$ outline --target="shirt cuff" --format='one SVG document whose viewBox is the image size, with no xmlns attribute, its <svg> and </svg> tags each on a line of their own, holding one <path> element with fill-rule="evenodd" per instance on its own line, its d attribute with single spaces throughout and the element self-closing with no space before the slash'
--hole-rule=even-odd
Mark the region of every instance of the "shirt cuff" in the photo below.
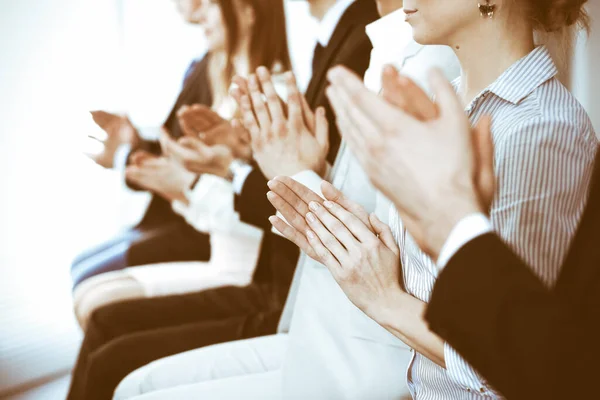
<svg viewBox="0 0 600 400">
<path fill-rule="evenodd" d="M 245 164 L 240 166 L 235 170 L 232 181 L 232 186 L 234 191 L 237 195 L 241 195 L 245 181 L 254 168 L 250 165 Z"/>
<path fill-rule="evenodd" d="M 466 244 L 477 237 L 483 235 L 492 231 L 492 226 L 488 217 L 481 213 L 476 213 L 467 216 L 458 222 L 452 230 L 441 250 L 437 262 L 438 268 L 443 269 L 454 255 Z"/>
<path fill-rule="evenodd" d="M 115 170 L 119 171 L 124 172 L 127 166 L 127 161 L 130 153 L 132 149 L 130 144 L 121 144 L 117 149 L 114 155 L 113 162 L 113 166 Z"/>
</svg>

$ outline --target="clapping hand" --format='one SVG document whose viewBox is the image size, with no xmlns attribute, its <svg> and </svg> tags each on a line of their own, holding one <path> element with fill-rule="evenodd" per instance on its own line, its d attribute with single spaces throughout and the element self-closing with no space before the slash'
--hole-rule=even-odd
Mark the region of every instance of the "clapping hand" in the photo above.
<svg viewBox="0 0 600 400">
<path fill-rule="evenodd" d="M 164 154 L 172 160 L 187 170 L 197 175 L 205 173 L 215 175 L 223 178 L 227 178 L 229 174 L 229 166 L 234 159 L 234 155 L 231 149 L 227 145 L 218 144 L 210 146 L 206 144 L 201 140 L 195 137 L 183 137 L 175 141 L 165 132 L 161 136 L 161 146 Z"/>
<path fill-rule="evenodd" d="M 115 153 L 120 145 L 125 144 L 129 144 L 135 146 L 140 139 L 137 131 L 127 117 L 111 113 L 104 111 L 98 110 L 90 112 L 94 122 L 107 134 L 106 139 L 101 141 L 103 145 L 103 149 L 100 153 L 90 154 L 89 157 L 98 164 L 106 168 L 112 168 Z"/>
<path fill-rule="evenodd" d="M 273 226 L 315 260 L 325 265 L 352 302 L 368 314 L 391 295 L 401 289 L 401 273 L 399 261 L 400 253 L 389 227 L 381 222 L 374 214 L 369 215 L 361 206 L 351 201 L 329 183 L 324 180 L 321 187 L 325 200 L 304 186 L 288 177 L 279 177 L 269 183 L 268 199 L 289 223 L 289 225 L 277 216 L 270 217 Z"/>
<path fill-rule="evenodd" d="M 331 85 L 326 92 L 336 114 L 336 121 L 340 131 L 377 188 L 394 202 L 408 230 L 423 250 L 435 259 L 454 225 L 466 215 L 488 209 L 493 193 L 493 152 L 491 143 L 490 122 L 489 118 L 483 118 L 473 130 L 454 91 L 439 70 L 432 73 L 431 82 L 438 103 L 433 103 L 416 84 L 387 67 L 383 79 L 383 98 L 366 89 L 359 78 L 344 68 L 338 67 L 329 72 Z"/>
<path fill-rule="evenodd" d="M 260 67 L 257 71 L 258 76 L 252 75 L 247 82 L 240 78 L 235 78 L 239 88 L 232 93 L 239 105 L 242 115 L 242 122 L 250 133 L 254 158 L 265 175 L 270 179 L 279 175 L 293 175 L 304 170 L 312 170 L 323 176 L 326 170 L 326 158 L 329 148 L 327 119 L 323 108 L 318 108 L 316 114 L 312 112 L 297 87 L 293 74 L 289 73 L 285 76 L 288 98 L 287 111 L 283 106 L 275 90 L 270 74 L 266 68 Z"/>
<path fill-rule="evenodd" d="M 139 150 L 132 154 L 129 165 L 126 170 L 126 179 L 145 189 L 153 192 L 170 201 L 176 200 L 187 202 L 185 192 L 190 186 L 196 178 L 196 175 L 188 171 L 173 160 L 163 156 L 156 156 L 143 150 Z"/>
<path fill-rule="evenodd" d="M 195 104 L 190 106 L 182 106 L 177 113 L 179 123 L 185 136 L 192 138 L 199 139 L 208 146 L 223 145 L 230 148 L 235 158 L 246 160 L 250 160 L 252 156 L 251 144 L 249 134 L 243 126 L 235 120 L 231 122 L 221 118 L 218 114 L 208 107 L 199 104 Z"/>
</svg>

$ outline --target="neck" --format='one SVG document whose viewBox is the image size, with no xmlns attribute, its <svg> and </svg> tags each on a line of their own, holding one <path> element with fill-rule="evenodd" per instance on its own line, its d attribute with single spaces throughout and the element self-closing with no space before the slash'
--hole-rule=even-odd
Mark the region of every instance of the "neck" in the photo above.
<svg viewBox="0 0 600 400">
<path fill-rule="evenodd" d="M 319 21 L 323 19 L 329 9 L 335 4 L 337 0 L 309 0 L 309 6 L 310 12 L 313 17 Z"/>
<path fill-rule="evenodd" d="M 233 56 L 231 60 L 234 70 L 235 74 L 246 77 L 247 76 L 255 71 L 249 71 L 250 65 L 249 59 L 250 49 L 250 44 L 249 35 L 243 35 L 236 52 Z"/>
<path fill-rule="evenodd" d="M 534 43 L 532 29 L 529 24 L 524 24 L 520 27 L 513 23 L 509 26 L 505 21 L 493 20 L 480 25 L 477 32 L 465 32 L 464 38 L 455 38 L 450 44 L 453 48 L 460 62 L 462 70 L 459 94 L 464 106 L 468 105 L 474 98 L 493 82 L 514 63 L 528 54 L 534 49 Z M 501 38 L 501 40 L 494 40 L 494 38 Z"/>
</svg>

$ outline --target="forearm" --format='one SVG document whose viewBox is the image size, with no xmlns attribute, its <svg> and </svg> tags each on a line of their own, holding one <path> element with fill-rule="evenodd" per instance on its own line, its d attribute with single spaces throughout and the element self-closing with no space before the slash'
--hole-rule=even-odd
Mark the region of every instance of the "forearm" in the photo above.
<svg viewBox="0 0 600 400">
<path fill-rule="evenodd" d="M 397 291 L 390 295 L 386 305 L 382 306 L 378 306 L 378 310 L 374 314 L 376 321 L 386 329 L 416 351 L 442 367 L 445 368 L 444 350 L 444 341 L 438 336 L 430 330 L 428 325 L 424 318 L 426 307 L 426 303 L 398 289 Z"/>
</svg>

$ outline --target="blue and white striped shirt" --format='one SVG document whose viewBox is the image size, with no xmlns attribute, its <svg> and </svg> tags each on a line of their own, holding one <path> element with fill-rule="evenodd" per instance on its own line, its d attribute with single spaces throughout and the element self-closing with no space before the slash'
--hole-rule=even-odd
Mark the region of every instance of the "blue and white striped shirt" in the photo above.
<svg viewBox="0 0 600 400">
<path fill-rule="evenodd" d="M 597 140 L 591 123 L 583 108 L 556 78 L 557 70 L 547 49 L 542 45 L 514 64 L 467 106 L 466 111 L 473 125 L 484 115 L 492 115 L 492 130 L 495 147 L 495 168 L 497 180 L 497 190 L 491 213 L 491 220 L 494 229 L 549 287 L 554 284 L 585 205 L 597 144 Z M 446 370 L 419 354 L 415 354 L 408 370 L 408 382 L 413 397 L 418 400 L 459 399 L 493 399 L 501 397 L 446 343 L 445 350 Z M 438 273 L 435 263 L 423 253 L 403 227 L 396 211 L 392 208 L 390 219 L 392 229 L 400 246 L 405 285 L 409 293 L 423 301 L 428 302 Z M 477 316 L 473 315 L 473 324 L 477 324 Z M 557 342 L 557 346 L 569 344 Z"/>
</svg>

